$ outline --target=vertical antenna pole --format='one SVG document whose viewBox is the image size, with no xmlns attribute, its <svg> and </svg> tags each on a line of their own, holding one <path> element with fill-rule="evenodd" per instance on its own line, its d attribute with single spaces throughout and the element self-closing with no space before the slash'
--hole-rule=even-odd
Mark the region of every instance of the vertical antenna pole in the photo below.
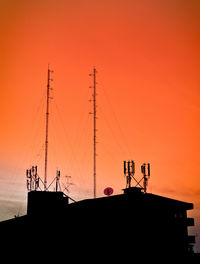
<svg viewBox="0 0 200 264">
<path fill-rule="evenodd" d="M 97 97 L 96 88 L 96 74 L 97 72 L 95 67 L 94 66 L 93 73 L 88 75 L 93 77 L 93 86 L 90 86 L 90 88 L 93 88 L 93 99 L 88 101 L 93 102 L 93 112 L 90 112 L 90 114 L 93 114 L 93 170 L 94 186 L 93 188 L 94 198 L 96 198 L 96 155 L 97 157 L 96 150 L 96 130 L 97 132 L 96 125 L 96 120 L 97 118 L 96 113 L 97 115 L 96 106 L 96 95 Z"/>
<path fill-rule="evenodd" d="M 51 88 L 50 87 L 50 81 L 52 81 L 52 78 L 51 80 L 50 75 L 53 71 L 50 70 L 48 65 L 48 69 L 47 84 L 47 97 L 46 114 L 46 129 L 45 146 L 45 164 L 44 181 L 44 191 L 48 190 L 47 189 L 47 169 L 48 153 L 48 136 L 49 120 L 49 105 L 50 93 L 50 89 L 53 89 Z"/>
<path fill-rule="evenodd" d="M 94 86 L 94 93 L 93 97 L 94 101 L 93 99 L 94 105 L 93 103 L 94 109 L 93 108 L 94 114 L 94 173 L 93 171 L 94 175 L 94 198 L 96 198 L 96 118 L 97 120 L 96 113 L 96 94 L 97 96 L 96 91 L 96 70 L 95 66 L 93 70 Z"/>
</svg>

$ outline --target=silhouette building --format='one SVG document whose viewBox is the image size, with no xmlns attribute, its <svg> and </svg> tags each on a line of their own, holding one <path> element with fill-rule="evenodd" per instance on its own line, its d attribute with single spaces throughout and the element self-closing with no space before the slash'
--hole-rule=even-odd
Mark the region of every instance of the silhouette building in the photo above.
<svg viewBox="0 0 200 264">
<path fill-rule="evenodd" d="M 65 196 L 63 192 L 37 191 L 32 191 L 28 192 L 28 198 L 27 215 L 1 222 L 1 231 L 10 236 L 10 242 L 15 237 L 22 237 L 28 245 L 32 243 L 32 239 L 38 237 L 37 244 L 40 243 L 46 246 L 54 244 L 58 246 L 61 237 L 67 236 L 67 241 L 65 245 L 68 248 L 72 243 L 78 248 L 91 247 L 100 243 L 101 247 L 97 246 L 101 253 L 111 247 L 125 255 L 129 252 L 132 254 L 143 254 L 144 252 L 150 256 L 159 255 L 165 256 L 186 257 L 190 255 L 196 238 L 188 235 L 188 226 L 194 226 L 194 218 L 187 218 L 187 211 L 193 209 L 193 204 L 180 201 L 148 193 L 143 193 L 142 188 L 130 187 L 125 189 L 123 194 L 114 195 L 92 199 L 87 199 L 71 203 L 69 201 L 69 197 Z"/>
</svg>

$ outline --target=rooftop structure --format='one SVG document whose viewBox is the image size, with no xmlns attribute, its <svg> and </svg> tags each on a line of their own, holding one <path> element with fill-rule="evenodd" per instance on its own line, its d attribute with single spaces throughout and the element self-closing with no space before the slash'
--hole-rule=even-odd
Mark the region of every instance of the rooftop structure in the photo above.
<svg viewBox="0 0 200 264">
<path fill-rule="evenodd" d="M 93 199 L 88 199 L 73 203 L 69 203 L 69 198 L 65 196 L 62 192 L 36 191 L 30 191 L 28 194 L 28 200 L 27 215 L 2 222 L 0 226 L 2 230 L 10 231 L 11 237 L 17 237 L 24 233 L 24 240 L 31 244 L 33 236 L 38 236 L 38 242 L 44 241 L 45 246 L 55 244 L 63 237 L 66 236 L 68 242 L 64 242 L 67 248 L 73 240 L 74 245 L 82 248 L 88 243 L 92 247 L 93 243 L 101 244 L 101 250 L 106 248 L 111 244 L 123 254 L 126 254 L 126 250 L 131 250 L 132 254 L 141 254 L 145 251 L 152 256 L 163 255 L 181 257 L 190 255 L 192 247 L 195 242 L 195 237 L 188 235 L 188 226 L 194 226 L 194 220 L 187 217 L 187 211 L 193 209 L 193 204 L 180 201 L 148 193 L 144 193 L 141 188 L 132 187 L 124 189 L 124 194 L 114 195 Z M 47 232 L 44 236 L 43 229 L 45 222 Z M 39 234 L 43 234 L 42 241 Z"/>
</svg>

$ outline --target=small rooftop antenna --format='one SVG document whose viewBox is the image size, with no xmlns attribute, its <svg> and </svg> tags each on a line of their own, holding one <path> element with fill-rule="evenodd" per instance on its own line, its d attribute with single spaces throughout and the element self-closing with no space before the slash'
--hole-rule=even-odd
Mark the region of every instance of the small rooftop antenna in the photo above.
<svg viewBox="0 0 200 264">
<path fill-rule="evenodd" d="M 27 169 L 26 171 L 27 183 L 27 189 L 28 191 L 32 191 L 34 190 L 36 191 L 39 187 L 40 189 L 39 184 L 40 177 L 38 175 L 37 170 L 37 166 L 32 166 L 32 168 L 31 169 Z"/>
<path fill-rule="evenodd" d="M 60 175 L 61 177 L 60 172 L 60 170 L 57 170 L 56 172 L 56 176 L 53 180 L 49 185 L 46 190 L 49 190 L 50 186 L 55 182 L 56 182 L 56 187 L 54 188 L 56 192 L 58 192 L 58 188 L 59 188 L 61 192 L 60 179 Z"/>
<path fill-rule="evenodd" d="M 93 88 L 93 99 L 92 99 L 88 101 L 93 102 L 93 112 L 90 112 L 90 114 L 93 114 L 93 172 L 94 186 L 93 188 L 94 198 L 96 198 L 96 155 L 97 157 L 96 148 L 96 143 L 97 145 L 96 137 L 97 139 L 96 134 L 97 131 L 96 126 L 97 112 L 96 107 L 97 109 L 96 102 L 96 95 L 97 97 L 96 88 L 97 83 L 96 80 L 96 74 L 97 72 L 95 66 L 93 69 L 93 73 L 88 75 L 93 77 L 93 86 L 88 87 L 91 88 Z"/>
<path fill-rule="evenodd" d="M 141 167 L 141 173 L 142 171 L 144 181 L 143 182 L 144 193 L 146 193 L 147 189 L 148 180 L 150 177 L 150 164 L 148 163 L 149 164 L 144 163 Z"/>
<path fill-rule="evenodd" d="M 124 175 L 126 178 L 126 188 L 130 188 L 131 186 L 131 181 L 134 177 L 135 171 L 135 164 L 133 160 L 129 161 L 124 161 Z"/>
<path fill-rule="evenodd" d="M 56 175 L 56 193 L 58 191 L 58 187 L 60 187 L 60 183 L 59 184 L 60 176 L 60 172 L 61 171 L 57 170 Z M 61 189 L 62 188 L 60 188 L 60 189 Z"/>
<path fill-rule="evenodd" d="M 72 184 L 73 185 L 75 184 L 71 182 L 72 177 L 68 175 L 64 176 L 66 178 L 66 182 L 64 183 L 62 183 L 64 188 L 64 192 L 66 190 L 69 194 L 69 188 Z"/>
<path fill-rule="evenodd" d="M 49 99 L 52 99 L 52 97 L 50 97 L 50 90 L 52 90 L 52 88 L 50 86 L 50 82 L 54 80 L 52 79 L 51 78 L 51 73 L 53 73 L 52 69 L 51 71 L 48 64 L 48 68 L 47 85 L 47 97 L 46 114 L 46 128 L 45 145 L 45 163 L 44 180 L 44 191 L 47 191 L 47 169 L 48 153 L 48 137 L 49 121 Z"/>
</svg>

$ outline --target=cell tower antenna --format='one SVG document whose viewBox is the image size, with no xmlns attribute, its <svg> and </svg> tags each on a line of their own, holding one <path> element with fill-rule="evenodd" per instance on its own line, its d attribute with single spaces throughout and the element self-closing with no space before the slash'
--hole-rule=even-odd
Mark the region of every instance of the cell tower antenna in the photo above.
<svg viewBox="0 0 200 264">
<path fill-rule="evenodd" d="M 93 88 L 93 99 L 89 101 L 93 102 L 93 112 L 89 114 L 93 114 L 93 174 L 94 186 L 93 188 L 94 198 L 96 198 L 96 158 L 97 154 L 96 152 L 96 148 L 97 140 L 96 142 L 97 136 L 96 137 L 97 128 L 96 130 L 97 124 L 96 125 L 97 116 L 97 112 L 96 107 L 97 109 L 96 100 L 96 95 L 97 97 L 96 88 L 97 83 L 96 81 L 96 77 L 97 71 L 95 67 L 93 69 L 93 73 L 88 75 L 93 77 L 93 86 L 90 86 L 90 88 Z"/>
<path fill-rule="evenodd" d="M 141 171 L 143 175 L 143 177 L 139 180 L 136 179 L 134 175 L 135 173 L 135 162 L 133 161 L 124 161 L 124 175 L 126 178 L 126 189 L 131 188 L 131 180 L 133 179 L 135 183 L 135 184 L 134 188 L 139 187 L 139 189 L 143 190 L 145 194 L 147 191 L 147 189 L 148 181 L 150 177 L 150 163 L 143 163 L 141 167 Z M 142 182 L 143 180 L 143 185 L 142 185 L 141 181 Z"/>
<path fill-rule="evenodd" d="M 50 97 L 50 90 L 52 90 L 52 88 L 50 86 L 50 82 L 54 80 L 52 79 L 51 78 L 51 73 L 53 73 L 52 69 L 51 71 L 48 64 L 48 68 L 47 85 L 47 95 L 46 100 L 47 98 L 46 111 L 46 128 L 45 145 L 45 163 L 44 180 L 44 191 L 47 191 L 47 169 L 48 153 L 48 137 L 49 121 L 49 99 L 52 99 L 52 97 Z"/>
</svg>

